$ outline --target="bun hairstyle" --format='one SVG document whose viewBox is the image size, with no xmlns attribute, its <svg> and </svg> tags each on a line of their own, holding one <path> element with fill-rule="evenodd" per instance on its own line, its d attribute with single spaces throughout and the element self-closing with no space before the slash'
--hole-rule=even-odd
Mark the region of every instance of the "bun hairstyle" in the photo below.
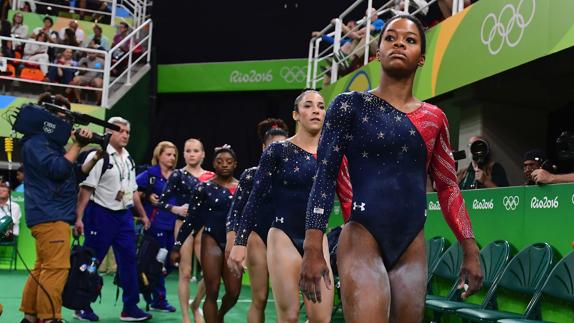
<svg viewBox="0 0 574 323">
<path fill-rule="evenodd" d="M 415 23 L 420 34 L 421 41 L 420 46 L 421 44 L 421 52 L 424 56 L 426 52 L 426 39 L 425 28 L 419 19 L 414 16 L 406 14 L 400 14 L 393 17 L 386 21 L 384 26 L 380 34 L 378 46 L 380 47 L 381 41 L 382 41 L 384 32 L 387 30 L 390 23 L 396 20 L 401 19 L 407 19 Z"/>
<path fill-rule="evenodd" d="M 294 111 L 297 112 L 298 112 L 298 106 L 301 101 L 302 101 L 304 96 L 309 93 L 316 93 L 320 95 L 321 95 L 319 92 L 313 89 L 304 89 L 296 98 L 294 102 Z"/>
<path fill-rule="evenodd" d="M 257 126 L 257 130 L 258 136 L 261 142 L 261 143 L 265 143 L 270 137 L 279 136 L 283 136 L 288 137 L 289 129 L 287 125 L 282 119 L 274 118 L 269 118 L 260 122 Z"/>
<path fill-rule="evenodd" d="M 212 158 L 216 159 L 217 158 L 219 154 L 226 153 L 226 152 L 229 153 L 237 162 L 237 158 L 235 153 L 231 146 L 227 144 L 222 145 L 224 146 L 214 148 L 214 157 Z"/>
</svg>

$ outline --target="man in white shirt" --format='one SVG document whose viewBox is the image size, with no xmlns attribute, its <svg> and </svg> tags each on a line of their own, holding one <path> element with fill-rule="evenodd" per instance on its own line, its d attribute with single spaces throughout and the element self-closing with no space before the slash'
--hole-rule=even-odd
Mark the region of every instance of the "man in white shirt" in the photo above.
<svg viewBox="0 0 574 323">
<path fill-rule="evenodd" d="M 77 20 L 70 20 L 68 27 L 61 28 L 59 32 L 59 36 L 62 41 L 65 37 L 65 30 L 69 28 L 73 30 L 74 30 L 77 42 L 81 45 L 84 40 L 85 36 L 85 32 L 80 28 Z"/>
<path fill-rule="evenodd" d="M 133 206 L 140 215 L 146 229 L 149 228 L 149 221 L 137 192 L 135 165 L 126 148 L 130 135 L 130 125 L 128 121 L 120 117 L 113 117 L 107 121 L 122 128 L 118 131 L 111 131 L 110 141 L 106 151 L 110 158 L 101 158 L 95 165 L 81 186 L 77 204 L 76 219 L 74 230 L 77 234 L 85 233 L 85 240 L 84 245 L 93 249 L 96 253 L 98 264 L 102 261 L 111 245 L 116 256 L 119 284 L 123 290 L 123 310 L 120 316 L 121 321 L 143 321 L 151 319 L 151 315 L 141 310 L 137 305 L 139 299 L 138 276 L 136 266 L 136 247 L 133 217 L 130 210 Z M 76 311 L 75 317 L 81 320 L 98 321 L 98 317 L 90 307 L 81 311 Z M 85 158 L 91 160 L 95 151 Z"/>
<path fill-rule="evenodd" d="M 7 231 L 3 236 L 0 236 L 0 240 L 12 240 L 14 236 L 19 236 L 19 223 L 21 215 L 20 208 L 18 204 L 14 202 L 9 200 L 10 194 L 10 188 L 4 183 L 0 183 L 0 219 L 7 216 L 12 218 L 13 223 L 12 228 Z"/>
</svg>

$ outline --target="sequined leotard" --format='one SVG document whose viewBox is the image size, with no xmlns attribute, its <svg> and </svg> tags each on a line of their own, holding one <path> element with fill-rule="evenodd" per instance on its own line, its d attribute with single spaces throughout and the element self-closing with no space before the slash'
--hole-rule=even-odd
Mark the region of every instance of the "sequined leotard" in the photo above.
<svg viewBox="0 0 574 323">
<path fill-rule="evenodd" d="M 272 227 L 280 229 L 285 232 L 301 255 L 303 254 L 303 244 L 305 233 L 305 223 L 303 216 L 316 171 L 317 163 L 315 156 L 289 141 L 280 141 L 272 144 L 266 149 L 261 158 L 259 166 L 254 178 L 254 185 L 244 210 L 238 220 L 237 233 L 235 244 L 240 245 L 246 245 L 249 234 L 264 215 L 270 216 L 272 220 Z M 340 198 L 346 201 L 352 197 L 351 188 L 345 185 L 345 189 L 337 190 L 345 195 Z M 264 214 L 269 203 L 271 207 L 271 213 Z M 346 180 L 340 175 L 338 181 L 344 182 Z"/>
<path fill-rule="evenodd" d="M 398 110 L 382 99 L 370 93 L 351 92 L 339 95 L 328 109 L 318 150 L 318 166 L 315 183 L 311 192 L 307 209 L 306 228 L 325 230 L 332 206 L 335 187 L 335 180 L 343 154 L 347 157 L 353 192 L 353 200 L 350 221 L 362 224 L 377 240 L 385 264 L 390 270 L 423 227 L 425 220 L 426 198 L 425 189 L 428 170 L 435 181 L 442 210 L 449 225 L 459 240 L 473 237 L 472 227 L 459 189 L 456 182 L 456 175 L 448 135 L 447 119 L 442 110 L 426 102 L 413 112 L 407 114 Z"/>
<path fill-rule="evenodd" d="M 197 226 L 193 224 L 203 218 L 204 228 L 204 233 L 213 237 L 222 250 L 225 250 L 226 238 L 226 219 L 236 187 L 229 189 L 219 185 L 211 181 L 207 181 L 198 184 L 191 193 L 191 197 L 188 214 L 183 223 L 177 235 L 177 245 L 181 245 Z"/>
<path fill-rule="evenodd" d="M 194 176 L 183 168 L 181 169 L 174 170 L 168 179 L 164 189 L 159 200 L 159 207 L 163 209 L 170 210 L 174 205 L 167 202 L 172 198 L 175 197 L 175 205 L 179 206 L 188 203 L 190 204 L 192 190 L 201 182 L 204 182 L 214 177 L 215 173 L 206 170 L 199 178 Z M 197 233 L 203 225 L 202 221 L 199 219 L 194 224 L 194 233 Z M 179 220 L 184 220 L 186 217 L 178 216 Z"/>
<path fill-rule="evenodd" d="M 242 173 L 237 190 L 233 198 L 232 205 L 229 211 L 227 219 L 227 232 L 233 231 L 237 232 L 239 224 L 238 220 L 243 212 L 245 206 L 248 200 L 253 187 L 254 179 L 258 167 L 254 167 L 247 169 Z M 261 238 L 266 245 L 267 241 L 267 234 L 272 224 L 273 220 L 271 213 L 273 212 L 272 207 L 273 207 L 269 198 L 261 206 L 259 222 L 255 223 L 254 230 Z"/>
</svg>

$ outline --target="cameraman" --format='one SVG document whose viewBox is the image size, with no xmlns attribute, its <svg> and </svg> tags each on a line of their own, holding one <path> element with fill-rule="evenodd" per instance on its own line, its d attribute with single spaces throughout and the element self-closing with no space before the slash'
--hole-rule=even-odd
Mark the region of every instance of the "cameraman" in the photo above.
<svg viewBox="0 0 574 323">
<path fill-rule="evenodd" d="M 574 183 L 574 172 L 572 172 L 572 163 L 574 160 L 574 133 L 567 131 L 563 131 L 556 141 L 556 148 L 558 160 L 561 163 L 557 166 L 552 164 L 553 171 L 549 172 L 544 168 L 551 169 L 547 167 L 540 167 L 539 169 L 533 170 L 531 175 L 532 181 L 539 184 Z M 562 174 L 555 173 L 558 171 L 562 173 Z"/>
<path fill-rule="evenodd" d="M 468 167 L 460 172 L 457 177 L 460 189 L 464 190 L 468 189 L 485 188 L 504 187 L 509 185 L 505 170 L 501 164 L 491 160 L 491 156 L 490 145 L 485 138 L 478 136 L 474 136 L 470 138 L 469 143 L 470 151 L 472 155 L 472 160 Z"/>
<path fill-rule="evenodd" d="M 523 159 L 523 172 L 525 181 L 524 185 L 535 185 L 536 183 L 532 175 L 534 171 L 542 168 L 547 159 L 543 151 L 539 149 L 533 149 L 526 152 Z"/>
<path fill-rule="evenodd" d="M 25 135 L 21 141 L 22 147 L 21 151 L 23 164 L 26 171 L 25 210 L 26 222 L 36 241 L 36 263 L 24 287 L 20 310 L 25 313 L 25 317 L 20 323 L 34 323 L 40 320 L 44 322 L 61 322 L 62 292 L 67 279 L 70 263 L 70 224 L 74 224 L 77 195 L 77 187 L 74 164 L 82 147 L 87 144 L 92 135 L 88 129 L 81 129 L 78 138 L 72 132 L 71 137 L 72 143 L 67 151 L 43 134 Z M 69 109 L 71 104 L 61 95 L 53 96 L 49 93 L 41 96 L 38 103 L 48 102 Z M 58 118 L 68 121 L 63 114 L 57 113 Z"/>
</svg>

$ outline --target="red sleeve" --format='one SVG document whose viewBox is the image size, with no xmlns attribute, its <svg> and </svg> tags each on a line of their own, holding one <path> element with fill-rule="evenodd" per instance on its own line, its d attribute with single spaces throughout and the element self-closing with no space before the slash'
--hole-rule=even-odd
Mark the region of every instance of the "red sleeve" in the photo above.
<svg viewBox="0 0 574 323">
<path fill-rule="evenodd" d="M 337 179 L 336 192 L 340 201 L 343 218 L 346 224 L 349 220 L 351 211 L 352 203 L 352 199 L 353 195 L 352 190 L 348 168 L 348 161 L 346 157 L 347 156 L 343 156 L 338 175 Z"/>
<path fill-rule="evenodd" d="M 457 183 L 455 164 L 451 151 L 448 132 L 448 123 L 445 115 L 442 112 L 438 121 L 438 133 L 431 156 L 430 165 L 430 173 L 435 182 L 436 188 L 438 193 L 438 197 L 442 212 L 449 226 L 459 241 L 474 237 L 470 219 L 464 203 L 462 195 Z"/>
</svg>

